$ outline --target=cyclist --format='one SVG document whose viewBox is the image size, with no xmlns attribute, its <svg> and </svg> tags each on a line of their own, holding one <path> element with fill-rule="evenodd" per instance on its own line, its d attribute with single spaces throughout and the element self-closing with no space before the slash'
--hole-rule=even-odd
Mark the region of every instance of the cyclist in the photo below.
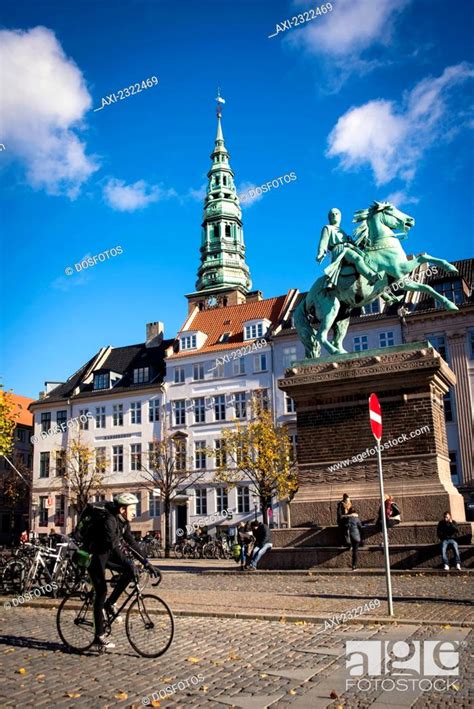
<svg viewBox="0 0 474 709">
<path fill-rule="evenodd" d="M 115 496 L 113 502 L 106 503 L 104 507 L 106 514 L 101 517 L 100 524 L 94 528 L 94 537 L 90 543 L 88 550 L 91 554 L 91 562 L 88 570 L 95 593 L 94 602 L 94 615 L 95 637 L 94 644 L 103 648 L 114 648 L 115 644 L 107 641 L 104 632 L 104 612 L 109 616 L 116 612 L 115 603 L 127 586 L 135 578 L 133 566 L 122 550 L 122 541 L 126 545 L 152 575 L 157 576 L 157 572 L 151 564 L 142 556 L 140 547 L 134 538 L 130 530 L 130 523 L 136 516 L 137 497 L 130 493 L 122 493 Z M 122 571 L 114 590 L 106 601 L 107 589 L 105 575 L 106 568 Z"/>
</svg>

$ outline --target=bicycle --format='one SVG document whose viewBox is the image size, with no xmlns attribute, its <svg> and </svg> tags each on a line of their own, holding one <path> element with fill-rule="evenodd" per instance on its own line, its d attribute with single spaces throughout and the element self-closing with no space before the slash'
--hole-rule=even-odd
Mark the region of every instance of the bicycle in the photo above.
<svg viewBox="0 0 474 709">
<path fill-rule="evenodd" d="M 171 645 L 174 635 L 174 619 L 171 609 L 159 596 L 148 593 L 143 595 L 140 585 L 134 579 L 131 592 L 125 590 L 126 598 L 116 612 L 108 616 L 105 622 L 105 634 L 110 636 L 112 624 L 126 607 L 125 630 L 129 643 L 139 655 L 149 658 L 156 658 L 164 654 Z M 64 644 L 73 652 L 84 653 L 93 646 L 95 638 L 93 611 L 94 591 L 83 586 L 63 599 L 59 607 L 56 618 L 56 624 L 59 635 Z M 159 579 L 151 586 L 157 586 L 161 581 L 161 572 L 159 572 Z M 98 652 L 106 652 L 103 648 Z"/>
</svg>

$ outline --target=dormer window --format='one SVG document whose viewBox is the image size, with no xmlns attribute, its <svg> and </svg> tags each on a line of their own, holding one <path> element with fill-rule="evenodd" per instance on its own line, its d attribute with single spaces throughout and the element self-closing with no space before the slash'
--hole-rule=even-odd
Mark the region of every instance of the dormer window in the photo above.
<svg viewBox="0 0 474 709">
<path fill-rule="evenodd" d="M 133 383 L 135 384 L 142 383 L 148 383 L 150 378 L 149 373 L 149 367 L 143 367 L 141 368 L 135 368 L 133 371 Z"/>
<path fill-rule="evenodd" d="M 221 343 L 227 343 L 232 333 L 230 332 L 225 332 L 220 336 L 219 341 Z"/>
<path fill-rule="evenodd" d="M 110 372 L 103 372 L 99 373 L 94 373 L 94 382 L 93 386 L 94 390 L 108 389 L 110 386 Z"/>
<path fill-rule="evenodd" d="M 250 340 L 259 338 L 263 337 L 264 327 L 263 322 L 249 324 L 245 326 L 244 335 L 244 340 Z"/>
<path fill-rule="evenodd" d="M 187 350 L 196 349 L 197 345 L 197 338 L 195 333 L 191 335 L 187 335 L 181 336 L 180 341 L 180 350 Z"/>
</svg>

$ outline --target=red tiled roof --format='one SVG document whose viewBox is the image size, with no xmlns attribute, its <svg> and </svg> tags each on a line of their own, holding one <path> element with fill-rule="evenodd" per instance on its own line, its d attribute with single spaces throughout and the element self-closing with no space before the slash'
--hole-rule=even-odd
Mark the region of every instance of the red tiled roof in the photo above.
<svg viewBox="0 0 474 709">
<path fill-rule="evenodd" d="M 33 399 L 12 393 L 14 392 L 9 392 L 11 399 L 15 406 L 13 414 L 17 414 L 14 419 L 16 424 L 20 424 L 26 426 L 33 426 L 33 416 L 28 409 L 29 404 L 35 400 Z"/>
<path fill-rule="evenodd" d="M 268 319 L 274 326 L 278 323 L 288 296 L 286 294 L 272 298 L 233 306 L 221 307 L 197 312 L 189 324 L 187 330 L 192 331 L 199 331 L 208 335 L 205 345 L 201 349 L 174 353 L 172 357 L 174 358 L 199 354 L 215 350 L 230 349 L 243 342 L 243 325 L 246 321 Z M 226 343 L 219 342 L 219 338 L 226 332 L 232 333 Z"/>
</svg>

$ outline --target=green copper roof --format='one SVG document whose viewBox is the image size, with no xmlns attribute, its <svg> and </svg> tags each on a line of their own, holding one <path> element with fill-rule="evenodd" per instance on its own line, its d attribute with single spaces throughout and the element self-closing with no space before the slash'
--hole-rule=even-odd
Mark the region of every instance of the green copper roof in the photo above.
<svg viewBox="0 0 474 709">
<path fill-rule="evenodd" d="M 217 119 L 217 130 L 214 149 L 211 155 L 212 165 L 208 173 L 208 186 L 204 204 L 201 247 L 201 264 L 198 270 L 198 277 L 195 290 L 210 292 L 238 288 L 248 293 L 252 285 L 248 266 L 245 261 L 245 248 L 243 235 L 242 214 L 234 182 L 234 174 L 230 165 L 230 157 L 225 145 L 221 122 L 220 108 L 218 108 Z"/>
</svg>

